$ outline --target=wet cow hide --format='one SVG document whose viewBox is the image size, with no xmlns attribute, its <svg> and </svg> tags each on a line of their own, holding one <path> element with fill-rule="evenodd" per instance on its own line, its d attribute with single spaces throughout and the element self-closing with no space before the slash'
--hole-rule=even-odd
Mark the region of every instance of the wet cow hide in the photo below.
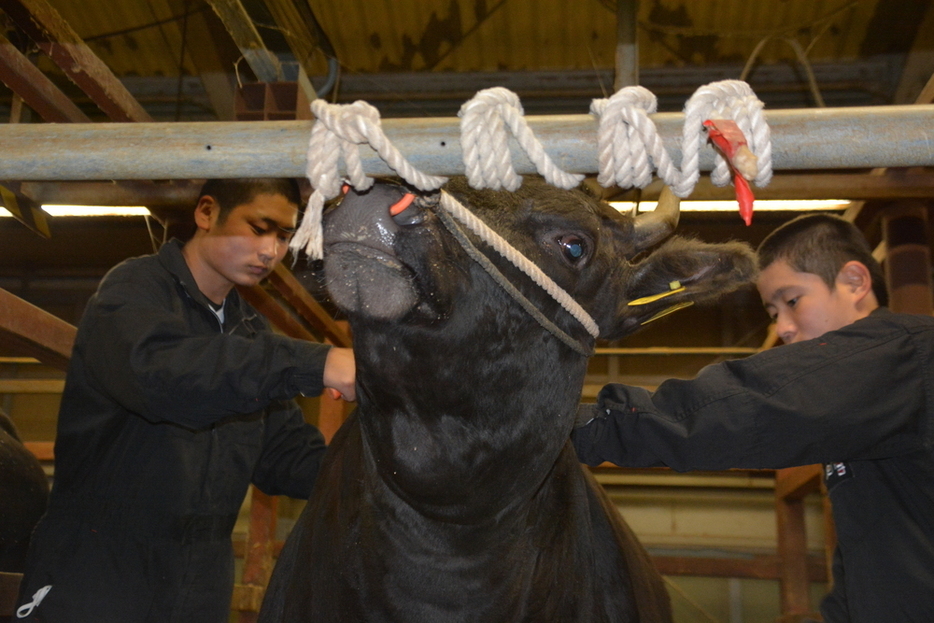
<svg viewBox="0 0 934 623">
<path fill-rule="evenodd" d="M 445 623 L 450 622 L 667 622 L 671 616 L 667 593 L 648 556 L 587 470 L 582 468 L 569 441 L 588 360 L 546 330 L 502 290 L 439 222 L 438 194 L 421 194 L 403 211 L 391 210 L 409 190 L 394 184 L 378 184 L 366 193 L 350 192 L 325 218 L 325 279 L 331 298 L 350 320 L 358 369 L 358 408 L 333 439 L 312 496 L 281 555 L 263 605 L 260 621 Z M 643 251 L 669 234 L 677 217 L 656 216 L 637 222 L 582 192 L 558 190 L 537 179 L 526 179 L 518 192 L 475 191 L 456 179 L 445 188 L 549 275 L 595 318 L 603 339 L 617 339 L 638 329 L 650 317 L 679 302 L 710 300 L 747 282 L 754 271 L 750 250 L 739 244 L 710 245 L 676 238 L 649 253 Z M 549 320 L 586 348 L 593 344 L 585 329 L 527 277 L 473 236 L 474 243 Z M 628 306 L 629 301 L 666 291 L 674 280 L 686 290 L 646 305 Z"/>
</svg>

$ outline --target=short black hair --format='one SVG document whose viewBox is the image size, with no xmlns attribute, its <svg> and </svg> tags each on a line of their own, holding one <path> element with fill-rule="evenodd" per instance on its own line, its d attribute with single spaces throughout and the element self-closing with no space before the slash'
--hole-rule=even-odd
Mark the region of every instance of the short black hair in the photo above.
<svg viewBox="0 0 934 623">
<path fill-rule="evenodd" d="M 766 237 L 757 249 L 758 265 L 760 272 L 778 260 L 785 260 L 793 270 L 818 275 L 832 290 L 842 266 L 851 261 L 857 261 L 865 265 L 871 276 L 873 291 L 880 306 L 888 306 L 888 297 L 883 270 L 877 260 L 873 256 L 867 240 L 855 225 L 836 215 L 822 214 L 812 214 L 798 217 L 784 224 Z"/>
<path fill-rule="evenodd" d="M 210 196 L 214 198 L 220 207 L 219 221 L 223 222 L 231 210 L 236 207 L 250 202 L 258 195 L 263 194 L 282 195 L 291 203 L 301 207 L 301 194 L 298 182 L 293 178 L 239 178 L 237 179 L 213 179 L 207 180 L 201 189 L 199 197 Z"/>
</svg>

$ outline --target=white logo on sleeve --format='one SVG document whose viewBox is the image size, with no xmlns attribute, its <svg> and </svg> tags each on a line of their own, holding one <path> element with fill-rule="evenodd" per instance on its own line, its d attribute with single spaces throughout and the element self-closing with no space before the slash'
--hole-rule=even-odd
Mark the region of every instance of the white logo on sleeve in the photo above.
<svg viewBox="0 0 934 623">
<path fill-rule="evenodd" d="M 40 604 L 52 588 L 52 585 L 48 585 L 39 589 L 32 597 L 32 601 L 22 605 L 16 611 L 17 618 L 24 618 L 30 615 Z"/>
</svg>

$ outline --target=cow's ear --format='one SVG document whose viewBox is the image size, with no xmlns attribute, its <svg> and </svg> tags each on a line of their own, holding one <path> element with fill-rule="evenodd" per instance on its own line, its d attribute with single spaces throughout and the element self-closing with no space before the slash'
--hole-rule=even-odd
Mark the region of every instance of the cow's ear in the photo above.
<svg viewBox="0 0 934 623">
<path fill-rule="evenodd" d="M 604 326 L 603 339 L 617 339 L 638 330 L 641 326 L 667 313 L 695 303 L 711 302 L 723 295 L 748 285 L 756 279 L 756 266 L 754 253 L 748 245 L 738 242 L 711 244 L 683 238 L 673 238 L 633 266 L 634 270 L 626 285 L 623 298 L 618 303 L 616 320 L 611 329 Z"/>
</svg>

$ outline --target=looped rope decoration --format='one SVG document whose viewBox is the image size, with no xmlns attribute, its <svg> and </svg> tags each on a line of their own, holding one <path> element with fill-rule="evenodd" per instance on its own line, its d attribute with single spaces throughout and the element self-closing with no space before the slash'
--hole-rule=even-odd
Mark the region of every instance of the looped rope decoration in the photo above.
<svg viewBox="0 0 934 623">
<path fill-rule="evenodd" d="M 616 185 L 622 188 L 645 188 L 652 180 L 652 168 L 648 156 L 654 161 L 660 178 L 670 187 L 681 182 L 681 172 L 676 168 L 662 142 L 655 125 L 648 116 L 657 110 L 657 97 L 642 86 L 623 88 L 609 98 L 592 100 L 590 112 L 599 119 L 598 134 L 598 156 L 599 168 L 598 183 L 604 187 Z"/>
<path fill-rule="evenodd" d="M 516 191 L 521 184 L 521 178 L 514 169 L 508 143 L 507 127 L 540 173 L 550 184 L 565 189 L 575 188 L 584 179 L 583 175 L 568 173 L 559 168 L 545 151 L 541 143 L 535 136 L 524 117 L 524 113 L 517 94 L 500 86 L 480 91 L 470 100 L 463 105 L 459 111 L 463 156 L 468 182 L 473 188 Z"/>
<path fill-rule="evenodd" d="M 685 105 L 685 120 L 682 132 L 682 158 L 680 171 L 673 163 L 661 140 L 656 127 L 648 116 L 657 110 L 657 98 L 643 87 L 626 87 L 609 98 L 593 100 L 590 112 L 599 119 L 598 140 L 599 183 L 604 187 L 612 185 L 643 188 L 652 181 L 650 156 L 659 176 L 676 195 L 683 198 L 691 194 L 700 176 L 699 152 L 706 139 L 702 129 L 703 121 L 710 118 L 724 118 L 733 120 L 744 134 L 749 148 L 758 159 L 758 171 L 754 180 L 757 186 L 766 186 L 772 177 L 772 165 L 770 131 L 763 117 L 763 105 L 746 82 L 735 80 L 727 80 L 709 84 L 697 90 Z M 725 158 L 717 151 L 715 168 L 711 175 L 714 185 L 727 185 L 731 180 L 729 165 Z"/>
<path fill-rule="evenodd" d="M 758 159 L 758 170 L 754 180 L 757 186 L 767 185 L 772 175 L 770 132 L 762 113 L 763 105 L 744 81 L 726 80 L 699 88 L 686 104 L 682 140 L 682 169 L 675 167 L 649 115 L 657 111 L 657 97 L 642 87 L 627 87 L 610 98 L 592 101 L 591 113 L 599 118 L 598 140 L 599 182 L 602 186 L 643 187 L 651 183 L 653 162 L 660 178 L 681 198 L 690 195 L 699 177 L 699 155 L 703 122 L 710 118 L 731 118 L 744 134 L 749 148 Z M 296 253 L 303 248 L 314 260 L 323 257 L 321 222 L 324 203 L 340 193 L 343 181 L 338 172 L 339 159 L 343 156 L 349 181 L 357 190 L 366 190 L 374 183 L 363 170 L 357 145 L 367 143 L 403 180 L 422 190 L 437 190 L 448 180 L 443 177 L 428 175 L 413 167 L 384 136 L 378 111 L 362 100 L 349 105 L 331 105 L 320 99 L 310 105 L 316 119 L 308 145 L 306 173 L 314 189 L 301 224 L 289 246 Z M 463 155 L 468 182 L 473 188 L 516 191 L 523 181 L 512 166 L 507 127 L 543 177 L 553 186 L 568 189 L 578 186 L 585 176 L 562 171 L 551 159 L 526 122 L 518 96 L 502 87 L 483 90 L 460 108 Z M 541 286 L 596 339 L 600 327 L 585 310 L 541 270 L 450 195 L 442 192 L 440 205 Z M 529 310 L 543 326 L 578 352 L 589 356 L 588 350 L 534 311 Z M 712 180 L 721 186 L 730 182 L 729 163 L 718 153 Z"/>
<path fill-rule="evenodd" d="M 290 248 L 296 253 L 303 248 L 313 260 L 323 257 L 321 222 L 323 208 L 326 201 L 335 197 L 340 193 L 343 181 L 338 172 L 338 159 L 343 157 L 350 185 L 359 190 L 367 190 L 373 183 L 373 179 L 367 176 L 363 170 L 357 144 L 369 144 L 385 162 L 407 182 L 423 190 L 436 190 L 446 182 L 447 178 L 425 174 L 409 163 L 383 133 L 378 110 L 366 102 L 358 101 L 348 105 L 332 105 L 319 98 L 311 103 L 311 111 L 317 119 L 312 129 L 307 152 L 306 174 L 314 189 L 309 199 L 301 225 L 290 242 Z"/>
</svg>

